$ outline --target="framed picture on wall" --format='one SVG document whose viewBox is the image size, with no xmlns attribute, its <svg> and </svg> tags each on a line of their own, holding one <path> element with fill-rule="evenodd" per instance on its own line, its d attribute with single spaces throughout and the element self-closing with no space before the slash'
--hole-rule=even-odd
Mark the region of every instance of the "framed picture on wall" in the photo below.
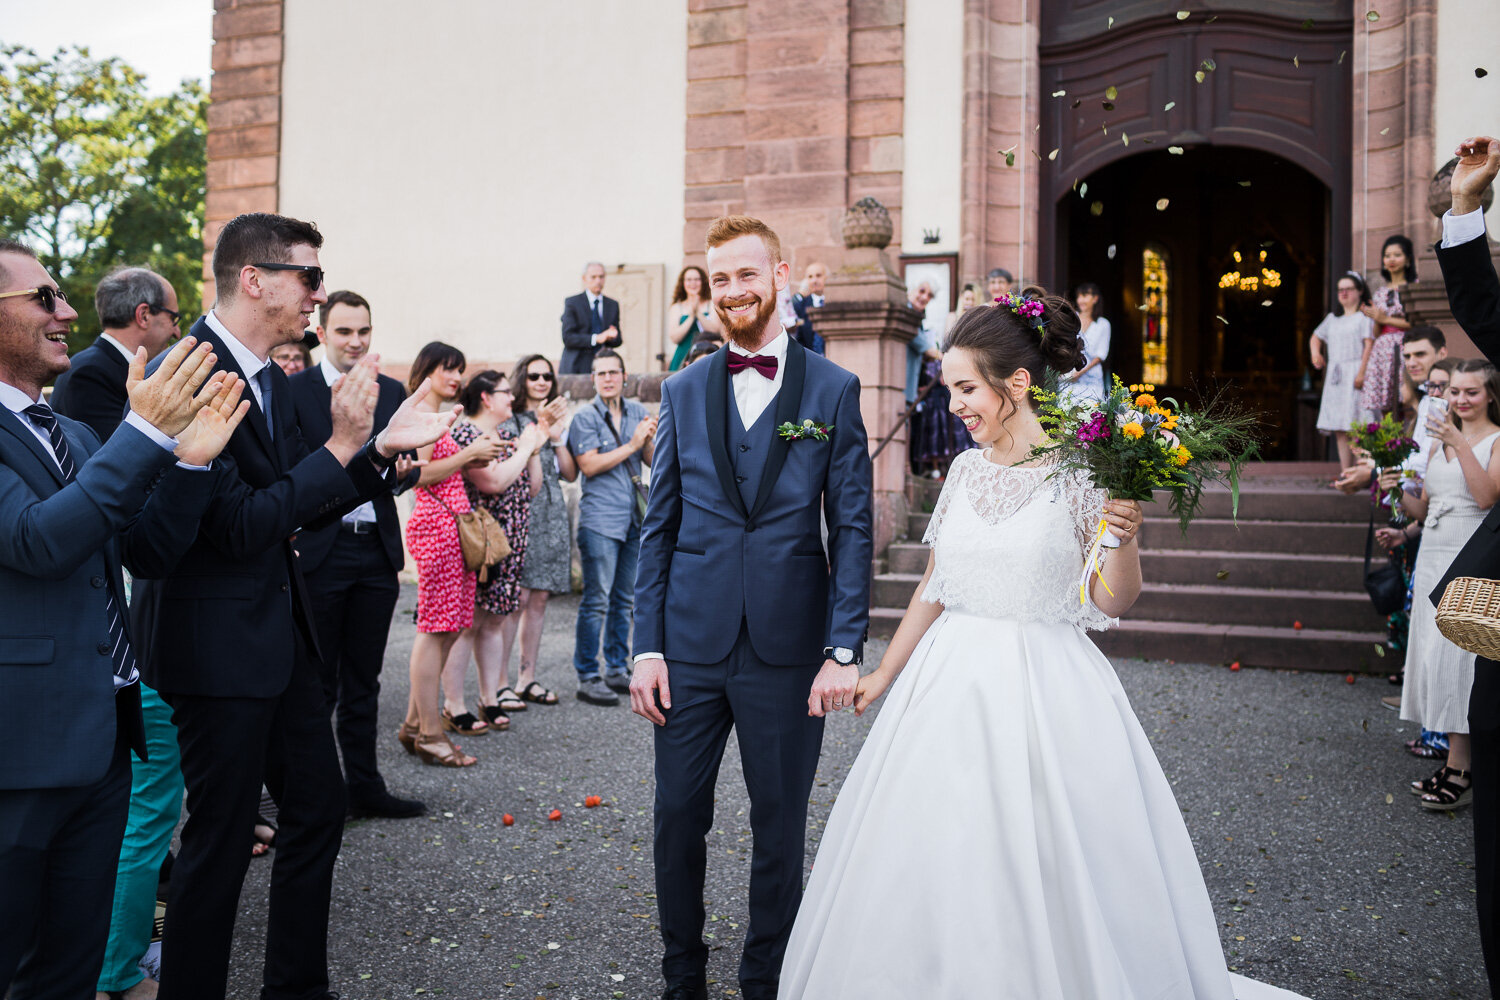
<svg viewBox="0 0 1500 1000">
<path fill-rule="evenodd" d="M 908 293 L 924 280 L 931 284 L 934 295 L 926 310 L 926 327 L 940 337 L 944 334 L 949 313 L 956 309 L 959 291 L 958 286 L 958 257 L 956 253 L 927 255 L 901 255 L 899 259 L 900 274 Z"/>
</svg>

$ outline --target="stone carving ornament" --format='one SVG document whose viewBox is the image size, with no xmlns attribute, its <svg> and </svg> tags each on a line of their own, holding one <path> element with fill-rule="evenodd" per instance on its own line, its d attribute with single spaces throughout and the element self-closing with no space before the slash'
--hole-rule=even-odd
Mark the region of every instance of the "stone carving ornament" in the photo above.
<svg viewBox="0 0 1500 1000">
<path fill-rule="evenodd" d="M 856 202 L 842 217 L 842 236 L 846 248 L 872 247 L 883 250 L 890 244 L 893 234 L 893 225 L 889 212 L 879 201 L 872 197 L 865 197 Z"/>
</svg>

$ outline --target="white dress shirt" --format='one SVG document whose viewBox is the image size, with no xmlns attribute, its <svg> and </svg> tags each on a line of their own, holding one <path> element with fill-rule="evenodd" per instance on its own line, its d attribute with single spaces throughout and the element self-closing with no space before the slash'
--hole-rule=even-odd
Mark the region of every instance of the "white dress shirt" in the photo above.
<svg viewBox="0 0 1500 1000">
<path fill-rule="evenodd" d="M 728 348 L 731 352 L 748 357 L 755 353 L 776 358 L 777 368 L 774 378 L 768 379 L 754 369 L 746 369 L 732 375 L 730 379 L 741 421 L 747 429 L 757 420 L 779 391 L 784 377 L 788 340 L 788 334 L 784 330 L 758 352 L 748 351 L 731 341 Z"/>
<path fill-rule="evenodd" d="M 0 382 L 0 403 L 16 415 L 17 419 L 43 444 L 61 472 L 61 465 L 53 451 L 49 434 L 34 422 L 23 412 L 26 407 L 39 403 L 47 404 L 45 398 L 31 399 L 23 391 L 7 383 Z M 177 440 L 166 435 L 132 410 L 125 417 L 123 422 L 134 427 L 159 446 L 169 451 L 175 451 Z M 74 455 L 75 468 L 80 468 L 84 464 L 80 456 Z"/>
<path fill-rule="evenodd" d="M 1449 248 L 1485 235 L 1486 230 L 1482 208 L 1463 215 L 1455 216 L 1450 208 L 1442 217 L 1443 236 L 1440 245 L 1444 248 Z"/>
<path fill-rule="evenodd" d="M 342 517 L 343 523 L 374 523 L 377 519 L 375 510 L 371 501 L 366 501 Z M 319 364 L 319 369 L 330 389 L 343 374 L 325 357 Z"/>
<path fill-rule="evenodd" d="M 248 383 L 248 388 L 254 397 L 256 403 L 264 412 L 264 403 L 259 383 L 256 377 L 260 371 L 273 362 L 266 358 L 261 358 L 248 348 L 229 330 L 212 310 L 205 315 L 205 322 L 226 344 L 235 363 L 240 369 Z"/>
<path fill-rule="evenodd" d="M 106 332 L 101 332 L 100 338 L 114 347 L 128 362 L 134 360 L 135 352 L 127 347 L 119 341 Z"/>
</svg>

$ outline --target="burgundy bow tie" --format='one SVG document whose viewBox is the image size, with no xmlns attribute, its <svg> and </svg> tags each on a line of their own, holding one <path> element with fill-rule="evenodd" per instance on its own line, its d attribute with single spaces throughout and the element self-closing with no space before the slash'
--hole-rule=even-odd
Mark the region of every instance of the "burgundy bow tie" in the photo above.
<svg viewBox="0 0 1500 1000">
<path fill-rule="evenodd" d="M 778 361 L 774 356 L 758 355 L 746 356 L 733 352 L 729 352 L 727 361 L 729 373 L 733 375 L 746 369 L 753 369 L 768 379 L 774 380 L 778 367 Z"/>
</svg>

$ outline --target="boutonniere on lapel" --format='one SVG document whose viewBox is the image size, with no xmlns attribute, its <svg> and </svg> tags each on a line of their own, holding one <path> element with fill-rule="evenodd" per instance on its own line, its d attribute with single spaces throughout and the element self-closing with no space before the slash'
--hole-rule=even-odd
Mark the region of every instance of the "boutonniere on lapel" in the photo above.
<svg viewBox="0 0 1500 1000">
<path fill-rule="evenodd" d="M 821 441 L 827 441 L 833 428 L 832 424 L 821 424 L 809 418 L 803 420 L 801 424 L 786 422 L 777 427 L 778 436 L 788 441 L 794 441 L 806 439 Z"/>
</svg>

